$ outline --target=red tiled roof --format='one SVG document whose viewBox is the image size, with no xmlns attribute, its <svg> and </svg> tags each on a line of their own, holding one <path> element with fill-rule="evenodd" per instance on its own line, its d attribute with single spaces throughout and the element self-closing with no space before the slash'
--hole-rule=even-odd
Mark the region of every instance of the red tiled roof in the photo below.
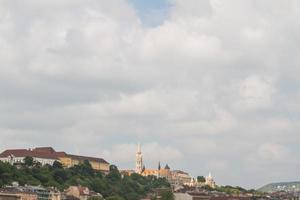
<svg viewBox="0 0 300 200">
<path fill-rule="evenodd" d="M 0 158 L 4 158 L 9 156 L 22 157 L 27 157 L 25 156 L 33 157 L 49 159 L 59 159 L 59 157 L 63 157 L 68 156 L 75 159 L 82 161 L 86 160 L 91 161 L 104 163 L 109 164 L 108 162 L 101 158 L 90 157 L 84 156 L 80 156 L 76 155 L 68 154 L 64 152 L 57 152 L 51 147 L 38 147 L 34 149 L 10 149 L 6 150 L 0 154 Z"/>
<path fill-rule="evenodd" d="M 9 149 L 11 150 L 6 150 L 0 154 L 0 157 L 4 158 L 5 157 L 11 156 L 20 157 L 25 157 L 27 156 L 41 158 L 52 159 L 56 159 L 58 158 L 55 154 L 47 152 L 39 152 L 34 150 L 20 149 Z"/>
<path fill-rule="evenodd" d="M 51 147 L 37 147 L 33 150 L 39 152 L 44 152 L 53 153 L 56 151 Z"/>
</svg>

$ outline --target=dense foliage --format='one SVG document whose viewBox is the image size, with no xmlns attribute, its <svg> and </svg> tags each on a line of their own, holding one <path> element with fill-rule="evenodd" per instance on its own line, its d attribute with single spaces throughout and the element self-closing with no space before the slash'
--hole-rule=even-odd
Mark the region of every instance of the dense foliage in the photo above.
<svg viewBox="0 0 300 200">
<path fill-rule="evenodd" d="M 225 185 L 227 186 L 217 186 L 214 190 L 221 192 L 224 192 L 228 194 L 234 194 L 236 195 L 244 193 L 250 193 L 256 195 L 260 194 L 260 193 L 253 189 L 248 190 L 238 186 L 233 187 L 235 186 Z"/>
<path fill-rule="evenodd" d="M 206 180 L 204 176 L 197 176 L 197 182 L 204 183 Z"/>
<path fill-rule="evenodd" d="M 161 200 L 174 200 L 174 195 L 171 191 L 165 190 L 167 191 L 163 191 L 160 195 L 161 195 L 159 199 Z M 158 198 L 155 197 L 151 200 L 158 200 Z"/>
<path fill-rule="evenodd" d="M 55 162 L 53 166 L 47 165 L 41 166 L 41 164 L 33 162 L 30 158 L 26 158 L 24 165 L 13 166 L 8 163 L 4 163 L 0 161 L 0 186 L 2 187 L 16 181 L 21 185 L 41 185 L 47 187 L 52 186 L 62 190 L 71 185 L 78 185 L 85 186 L 95 191 L 100 193 L 108 200 L 137 200 L 144 196 L 149 192 L 156 188 L 169 188 L 170 186 L 166 179 L 153 177 L 155 176 L 144 177 L 138 174 L 133 174 L 130 176 L 122 176 L 115 165 L 110 166 L 110 172 L 106 175 L 100 172 L 97 172 L 92 169 L 90 163 L 87 161 L 81 164 L 68 169 L 64 169 L 59 162 Z"/>
</svg>

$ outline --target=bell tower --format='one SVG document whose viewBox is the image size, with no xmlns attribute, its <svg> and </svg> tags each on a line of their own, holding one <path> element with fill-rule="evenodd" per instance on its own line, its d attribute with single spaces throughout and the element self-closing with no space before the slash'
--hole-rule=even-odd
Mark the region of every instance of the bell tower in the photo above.
<svg viewBox="0 0 300 200">
<path fill-rule="evenodd" d="M 136 155 L 136 161 L 135 172 L 139 174 L 141 174 L 143 170 L 143 161 L 142 157 L 141 148 L 140 144 L 138 144 Z"/>
</svg>

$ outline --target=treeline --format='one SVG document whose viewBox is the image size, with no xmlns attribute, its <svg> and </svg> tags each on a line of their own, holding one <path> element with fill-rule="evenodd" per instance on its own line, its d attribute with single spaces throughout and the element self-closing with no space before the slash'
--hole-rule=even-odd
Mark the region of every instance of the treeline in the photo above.
<svg viewBox="0 0 300 200">
<path fill-rule="evenodd" d="M 170 185 L 165 178 L 157 178 L 153 176 L 144 177 L 138 174 L 133 174 L 130 176 L 122 176 L 116 166 L 112 165 L 111 164 L 109 173 L 105 176 L 103 173 L 94 171 L 88 161 L 86 161 L 79 165 L 69 168 L 63 168 L 60 162 L 54 162 L 53 166 L 47 165 L 42 166 L 40 163 L 34 162 L 32 158 L 27 157 L 22 165 L 15 166 L 0 161 L 0 186 L 2 187 L 10 184 L 15 181 L 22 185 L 40 185 L 46 187 L 55 187 L 62 191 L 72 185 L 78 185 L 85 186 L 96 192 L 100 193 L 108 200 L 137 200 L 143 197 L 148 193 L 152 191 L 156 188 L 170 188 Z"/>
<path fill-rule="evenodd" d="M 259 195 L 263 194 L 253 189 L 248 190 L 239 186 L 233 186 L 227 185 L 225 186 L 218 186 L 215 188 L 213 189 L 220 192 L 224 192 L 228 194 L 238 195 L 240 194 L 249 193 L 255 195 Z"/>
</svg>

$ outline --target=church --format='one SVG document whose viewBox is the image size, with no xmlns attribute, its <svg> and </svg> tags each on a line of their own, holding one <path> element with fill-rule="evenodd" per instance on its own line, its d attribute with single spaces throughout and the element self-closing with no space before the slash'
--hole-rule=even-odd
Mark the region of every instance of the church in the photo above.
<svg viewBox="0 0 300 200">
<path fill-rule="evenodd" d="M 135 172 L 136 173 L 140 174 L 143 176 L 153 176 L 165 178 L 170 181 L 172 180 L 172 174 L 170 168 L 167 163 L 166 165 L 163 169 L 161 166 L 159 161 L 158 166 L 158 168 L 156 169 L 147 169 L 143 163 L 143 158 L 141 150 L 141 146 L 139 143 L 138 146 L 136 154 Z"/>
<path fill-rule="evenodd" d="M 141 150 L 141 146 L 142 145 L 138 144 L 136 153 L 135 158 L 135 169 L 133 170 L 120 170 L 121 174 L 126 175 L 130 175 L 134 173 L 141 174 L 139 175 L 146 176 L 154 176 L 158 178 L 166 178 L 170 184 L 175 185 L 184 185 L 193 186 L 197 185 L 194 178 L 193 178 L 186 172 L 179 170 L 171 170 L 168 164 L 167 164 L 163 167 L 161 167 L 161 163 L 159 161 L 157 169 L 150 169 L 146 168 L 143 162 L 143 155 Z M 206 180 L 205 184 L 214 187 L 215 183 L 213 178 L 210 173 L 206 178 Z"/>
</svg>

